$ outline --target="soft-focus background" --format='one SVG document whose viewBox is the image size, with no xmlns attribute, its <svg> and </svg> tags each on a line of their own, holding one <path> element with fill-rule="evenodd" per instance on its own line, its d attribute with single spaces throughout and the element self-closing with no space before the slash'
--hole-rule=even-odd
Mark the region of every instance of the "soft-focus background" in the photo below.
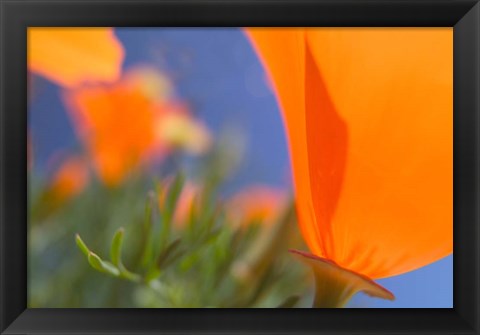
<svg viewBox="0 0 480 335">
<path fill-rule="evenodd" d="M 124 69 L 143 64 L 156 67 L 170 78 L 180 99 L 187 102 L 195 116 L 204 121 L 215 136 L 226 129 L 233 133 L 240 132 L 244 135 L 245 155 L 232 179 L 223 187 L 222 192 L 229 195 L 249 184 L 264 184 L 291 190 L 291 183 L 287 148 L 279 110 L 264 71 L 245 36 L 239 29 L 169 28 L 117 28 L 116 33 L 126 49 Z M 59 152 L 79 145 L 68 115 L 64 110 L 59 88 L 54 84 L 38 76 L 34 76 L 32 97 L 30 103 L 29 125 L 31 132 L 35 161 L 34 174 L 45 175 L 49 173 Z M 415 271 L 399 276 L 381 280 L 378 282 L 394 293 L 397 299 L 393 302 L 375 299 L 359 294 L 349 303 L 348 307 L 380 307 L 384 308 L 413 307 L 427 307 L 450 308 L 453 303 L 452 272 L 452 255 L 444 259 Z"/>
</svg>

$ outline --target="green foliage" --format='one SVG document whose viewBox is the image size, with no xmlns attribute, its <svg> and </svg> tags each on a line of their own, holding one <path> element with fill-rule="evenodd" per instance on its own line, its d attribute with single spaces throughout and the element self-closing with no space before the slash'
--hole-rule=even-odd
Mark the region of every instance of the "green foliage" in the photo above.
<svg viewBox="0 0 480 335">
<path fill-rule="evenodd" d="M 142 285 L 139 292 L 148 289 L 157 295 L 156 299 L 139 296 L 140 304 L 151 307 L 247 307 L 266 304 L 267 299 L 277 300 L 278 307 L 293 307 L 298 301 L 300 297 L 282 297 L 283 292 L 269 296 L 276 285 L 284 281 L 287 273 L 276 264 L 284 253 L 293 227 L 293 212 L 290 208 L 274 227 L 234 227 L 226 221 L 221 209 L 216 206 L 209 208 L 208 204 L 216 204 L 211 198 L 202 201 L 202 207 L 192 208 L 187 226 L 176 229 L 172 229 L 175 210 L 184 184 L 184 176 L 178 175 L 167 190 L 164 205 L 160 205 L 160 215 L 154 215 L 157 200 L 152 192 L 148 195 L 145 216 L 145 229 L 143 233 L 148 237 L 141 250 L 142 258 L 138 265 L 134 265 L 136 274 L 127 270 L 122 261 L 122 246 L 125 232 L 123 228 L 118 229 L 113 236 L 110 249 L 111 262 L 104 260 L 90 250 L 77 234 L 76 241 L 78 248 L 85 256 L 91 267 L 96 271 Z"/>
<path fill-rule="evenodd" d="M 79 195 L 51 211 L 37 209 L 46 207 L 45 186 L 40 182 L 34 182 L 30 194 L 29 275 L 30 285 L 29 307 L 278 307 L 280 308 L 309 306 L 309 270 L 288 253 L 289 248 L 303 248 L 292 206 L 287 206 L 277 222 L 267 225 L 262 222 L 245 222 L 239 226 L 230 219 L 221 188 L 233 169 L 231 156 L 228 163 L 222 160 L 222 151 L 231 155 L 225 148 L 217 148 L 197 170 L 196 183 L 202 186 L 181 222 L 176 216 L 187 181 L 195 177 L 179 172 L 172 177 L 170 172 L 155 182 L 143 175 L 134 176 L 115 188 L 108 188 L 94 181 Z M 180 171 L 179 167 L 174 165 L 173 170 Z"/>
</svg>

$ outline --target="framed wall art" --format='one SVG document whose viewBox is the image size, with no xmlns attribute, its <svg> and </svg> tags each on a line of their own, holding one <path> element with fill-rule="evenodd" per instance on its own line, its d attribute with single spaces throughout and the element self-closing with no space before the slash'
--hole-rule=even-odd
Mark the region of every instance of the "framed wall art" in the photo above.
<svg viewBox="0 0 480 335">
<path fill-rule="evenodd" d="M 1 41 L 1 150 L 1 334 L 80 333 L 445 333 L 478 334 L 479 291 L 478 153 L 480 8 L 477 1 L 129 1 L 2 1 Z"/>
</svg>

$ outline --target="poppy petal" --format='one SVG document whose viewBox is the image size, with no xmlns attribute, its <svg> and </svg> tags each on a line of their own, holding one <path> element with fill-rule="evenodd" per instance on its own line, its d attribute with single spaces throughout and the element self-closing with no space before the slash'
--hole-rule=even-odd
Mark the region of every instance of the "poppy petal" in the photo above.
<svg viewBox="0 0 480 335">
<path fill-rule="evenodd" d="M 249 35 L 271 74 L 283 112 L 289 138 L 301 231 L 312 253 L 334 260 L 341 266 L 372 278 L 386 277 L 406 272 L 433 262 L 451 253 L 453 247 L 452 218 L 453 209 L 452 200 L 453 183 L 452 174 L 453 148 L 452 120 L 453 86 L 453 37 L 451 28 L 411 29 L 334 28 L 304 29 L 303 42 L 301 29 L 248 29 Z M 293 44 L 287 37 L 296 33 L 297 39 Z"/>
<path fill-rule="evenodd" d="M 307 41 L 338 115 L 348 127 L 347 158 L 341 192 L 331 226 L 335 249 L 327 256 L 345 267 L 373 278 L 386 277 L 406 272 L 428 264 L 450 254 L 453 248 L 453 39 L 452 28 L 413 29 L 409 28 L 367 29 L 363 28 L 341 29 L 313 29 L 307 31 Z M 309 109 L 306 113 L 319 113 Z"/>
<path fill-rule="evenodd" d="M 77 86 L 83 82 L 97 82 L 101 81 L 110 82 L 115 80 L 119 77 L 124 56 L 124 51 L 122 46 L 115 36 L 112 28 L 55 28 L 28 28 L 28 66 L 30 70 L 51 80 L 58 84 L 67 87 Z"/>
<path fill-rule="evenodd" d="M 96 172 L 104 183 L 111 186 L 117 185 L 151 153 L 155 144 L 155 125 L 161 111 L 156 104 L 146 97 L 140 88 L 120 82 L 109 86 L 91 86 L 72 90 L 65 94 L 65 100 L 79 136 L 84 143 L 93 160 Z"/>
</svg>

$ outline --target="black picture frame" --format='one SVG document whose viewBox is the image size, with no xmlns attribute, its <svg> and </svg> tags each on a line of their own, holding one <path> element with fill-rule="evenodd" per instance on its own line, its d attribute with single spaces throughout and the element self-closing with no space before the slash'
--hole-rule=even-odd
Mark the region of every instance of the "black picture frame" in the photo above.
<svg viewBox="0 0 480 335">
<path fill-rule="evenodd" d="M 162 1 L 144 0 L 61 1 L 53 0 L 0 0 L 1 34 L 0 127 L 1 131 L 0 218 L 1 285 L 0 334 L 119 333 L 260 333 L 266 334 L 295 333 L 361 333 L 480 334 L 479 303 L 480 286 L 479 171 L 480 4 L 473 0 L 280 0 L 166 0 Z M 369 26 L 454 27 L 454 307 L 449 309 L 212 309 L 27 309 L 27 107 L 26 30 L 28 26 L 313 26 Z"/>
</svg>

